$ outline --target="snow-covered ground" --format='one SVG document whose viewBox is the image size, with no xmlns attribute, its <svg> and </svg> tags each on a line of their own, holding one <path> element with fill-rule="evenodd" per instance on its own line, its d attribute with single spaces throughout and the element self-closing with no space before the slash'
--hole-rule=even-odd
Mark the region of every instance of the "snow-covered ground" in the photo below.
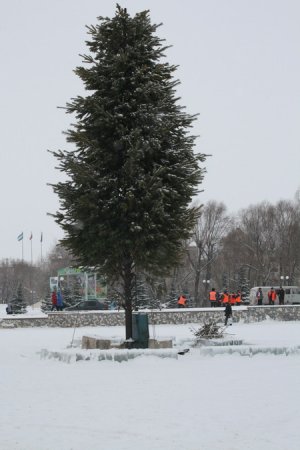
<svg viewBox="0 0 300 450">
<path fill-rule="evenodd" d="M 286 355 L 260 354 L 250 357 L 227 353 L 208 356 L 203 353 L 202 348 L 191 348 L 189 352 L 177 359 L 143 356 L 121 363 L 95 360 L 64 363 L 54 359 L 41 359 L 39 352 L 43 349 L 68 353 L 71 341 L 78 343 L 84 334 L 112 337 L 124 337 L 124 327 L 100 327 L 72 329 L 38 329 L 0 329 L 0 401 L 0 449 L 9 450 L 204 450 L 298 450 L 300 443 L 300 353 Z M 295 348 L 300 345 L 300 322 L 288 322 L 282 323 L 269 321 L 250 324 L 236 324 L 228 328 L 229 337 L 258 348 L 275 347 Z M 198 328 L 196 324 L 173 326 L 169 325 L 150 327 L 150 333 L 158 338 L 173 336 L 177 349 L 185 348 L 193 336 L 191 328 Z"/>
</svg>

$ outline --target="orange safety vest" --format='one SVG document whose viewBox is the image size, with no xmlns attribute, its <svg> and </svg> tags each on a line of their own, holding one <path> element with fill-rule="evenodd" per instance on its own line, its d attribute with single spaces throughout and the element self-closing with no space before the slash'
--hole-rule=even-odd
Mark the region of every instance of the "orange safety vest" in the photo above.
<svg viewBox="0 0 300 450">
<path fill-rule="evenodd" d="M 272 300 L 273 301 L 277 300 L 276 299 L 276 297 L 277 295 L 275 290 L 273 291 L 270 290 L 268 293 L 268 298 Z"/>
<path fill-rule="evenodd" d="M 236 300 L 235 298 L 236 303 L 241 303 L 241 296 L 239 295 L 237 295 Z"/>
<path fill-rule="evenodd" d="M 234 295 L 235 294 L 230 294 L 229 296 L 229 300 L 230 304 L 234 305 L 236 301 L 236 299 Z"/>
<path fill-rule="evenodd" d="M 212 301 L 216 301 L 216 293 L 215 291 L 211 291 L 209 294 L 209 300 Z"/>
<path fill-rule="evenodd" d="M 178 304 L 181 305 L 185 306 L 186 305 L 186 301 L 187 301 L 185 297 L 181 296 L 180 297 L 178 301 Z"/>
<path fill-rule="evenodd" d="M 223 298 L 222 302 L 224 303 L 228 303 L 229 301 L 229 295 L 226 293 L 223 294 Z"/>
</svg>

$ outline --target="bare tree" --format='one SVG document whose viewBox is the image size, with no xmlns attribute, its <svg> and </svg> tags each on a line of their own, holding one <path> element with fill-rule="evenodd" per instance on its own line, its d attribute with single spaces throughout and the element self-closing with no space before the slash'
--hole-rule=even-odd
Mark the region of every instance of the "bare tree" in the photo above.
<svg viewBox="0 0 300 450">
<path fill-rule="evenodd" d="M 275 224 L 278 246 L 277 252 L 278 272 L 278 276 L 288 276 L 291 284 L 295 278 L 295 275 L 299 268 L 300 251 L 300 212 L 296 205 L 289 201 L 281 201 L 276 204 Z"/>
<path fill-rule="evenodd" d="M 275 207 L 267 202 L 264 202 L 258 205 L 252 206 L 240 212 L 240 220 L 239 235 L 240 244 L 244 251 L 245 263 L 252 267 L 256 272 L 256 284 L 260 284 L 264 285 L 271 281 L 271 275 L 276 269 L 276 256 L 278 244 L 276 237 L 275 218 Z"/>
<path fill-rule="evenodd" d="M 208 285 L 206 282 L 202 288 L 202 294 L 201 296 L 200 279 L 213 280 L 213 263 L 220 249 L 220 245 L 223 238 L 229 231 L 232 224 L 232 219 L 226 213 L 226 208 L 224 204 L 213 201 L 209 201 L 202 209 L 193 233 L 192 238 L 196 248 L 192 255 L 189 251 L 189 261 L 194 274 L 194 300 L 196 306 L 204 306 L 206 302 Z"/>
<path fill-rule="evenodd" d="M 18 287 L 21 283 L 24 293 L 24 298 L 27 304 L 34 304 L 40 297 L 39 282 L 43 277 L 43 275 L 40 268 L 19 260 L 10 260 L 6 259 L 1 261 L 0 266 L 0 294 L 2 303 L 9 303 L 16 294 Z"/>
<path fill-rule="evenodd" d="M 241 245 L 241 230 L 232 220 L 232 227 L 226 236 L 222 239 L 220 251 L 215 261 L 216 281 L 217 279 L 216 285 L 224 289 L 235 291 L 240 288 L 239 281 L 241 268 L 249 261 L 248 249 L 244 246 Z M 247 272 L 249 272 L 248 268 Z"/>
</svg>

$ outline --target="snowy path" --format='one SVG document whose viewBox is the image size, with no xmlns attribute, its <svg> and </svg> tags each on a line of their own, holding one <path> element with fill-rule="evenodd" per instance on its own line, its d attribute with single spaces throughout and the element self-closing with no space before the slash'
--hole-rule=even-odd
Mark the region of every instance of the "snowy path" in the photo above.
<svg viewBox="0 0 300 450">
<path fill-rule="evenodd" d="M 7 450 L 139 450 L 278 450 L 298 450 L 300 441 L 299 418 L 300 383 L 300 356 L 287 356 L 259 355 L 251 358 L 234 355 L 203 357 L 197 348 L 177 360 L 151 357 L 142 357 L 125 363 L 82 361 L 70 365 L 52 360 L 41 360 L 37 352 L 43 348 L 65 350 L 72 338 L 73 329 L 15 329 L 0 331 L 1 376 L 0 393 L 1 404 L 0 421 L 0 449 Z M 266 323 L 232 326 L 235 336 L 262 345 L 276 342 L 280 345 L 300 343 L 300 323 Z M 158 326 L 155 331 L 159 336 L 175 336 L 179 344 L 192 336 L 188 326 Z M 93 334 L 123 336 L 123 328 L 110 328 L 76 330 L 76 339 L 89 332 Z"/>
</svg>

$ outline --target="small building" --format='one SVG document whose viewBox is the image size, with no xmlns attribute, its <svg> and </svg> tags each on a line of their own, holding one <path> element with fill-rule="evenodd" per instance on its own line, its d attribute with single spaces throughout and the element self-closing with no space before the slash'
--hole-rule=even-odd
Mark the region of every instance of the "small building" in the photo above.
<svg viewBox="0 0 300 450">
<path fill-rule="evenodd" d="M 107 297 L 107 287 L 106 280 L 97 273 L 91 270 L 90 272 L 84 271 L 80 268 L 67 267 L 59 269 L 56 277 L 50 277 L 49 283 L 50 283 L 51 292 L 54 288 L 63 290 L 68 289 L 72 291 L 76 289 L 81 297 L 86 300 L 93 298 L 102 299 Z"/>
</svg>

